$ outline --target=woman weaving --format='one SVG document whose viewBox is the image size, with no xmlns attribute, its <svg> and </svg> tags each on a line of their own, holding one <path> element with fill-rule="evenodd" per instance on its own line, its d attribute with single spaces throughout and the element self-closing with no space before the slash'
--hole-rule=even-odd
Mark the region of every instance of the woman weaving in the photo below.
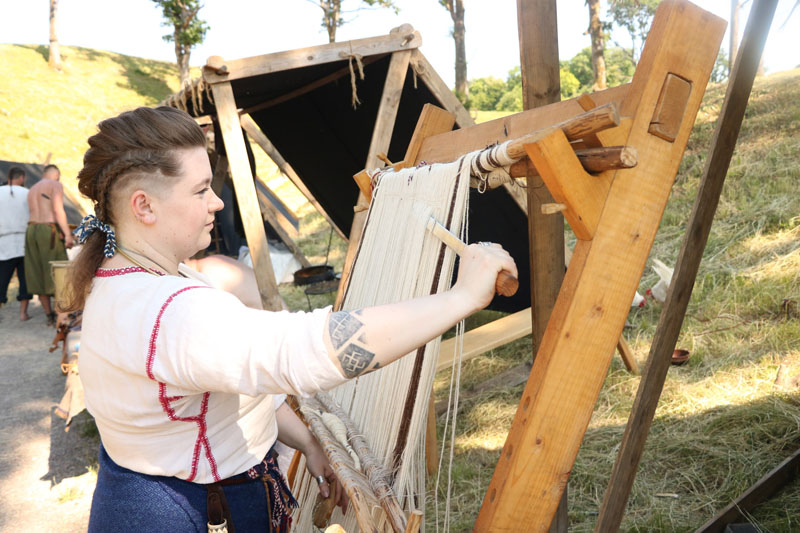
<svg viewBox="0 0 800 533">
<path fill-rule="evenodd" d="M 99 132 L 91 137 L 78 180 L 80 191 L 93 201 L 97 218 L 87 217 L 75 233 L 86 243 L 71 272 L 72 309 L 84 308 L 79 368 L 89 412 L 94 416 L 101 436 L 100 463 L 89 531 L 204 531 L 215 513 L 230 517 L 237 531 L 287 531 L 293 499 L 275 464 L 272 448 L 276 438 L 306 454 L 308 472 L 318 480 L 322 494 L 342 492 L 319 445 L 287 405 L 275 409 L 272 394 L 309 395 L 386 365 L 447 330 L 464 317 L 488 305 L 493 296 L 496 276 L 502 270 L 517 273 L 512 258 L 498 246 L 469 246 L 461 261 L 457 282 L 448 292 L 398 303 L 333 314 L 328 308 L 306 313 L 270 312 L 247 307 L 233 294 L 217 289 L 183 262 L 209 245 L 214 215 L 224 204 L 210 189 L 211 173 L 203 132 L 189 115 L 172 108 L 140 108 L 99 123 Z"/>
</svg>

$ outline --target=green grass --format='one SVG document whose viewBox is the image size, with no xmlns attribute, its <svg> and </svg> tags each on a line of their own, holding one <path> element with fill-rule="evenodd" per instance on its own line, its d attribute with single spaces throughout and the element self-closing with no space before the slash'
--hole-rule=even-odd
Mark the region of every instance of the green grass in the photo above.
<svg viewBox="0 0 800 533">
<path fill-rule="evenodd" d="M 73 198 L 79 198 L 75 177 L 82 166 L 82 155 L 88 147 L 87 138 L 96 132 L 96 124 L 106 118 L 139 106 L 156 104 L 178 89 L 177 69 L 173 63 L 136 58 L 104 51 L 72 47 L 62 47 L 61 52 L 64 68 L 60 73 L 47 67 L 47 46 L 2 44 L 0 48 L 0 133 L 4 141 L 0 145 L 0 159 L 39 164 L 52 152 L 51 162 L 60 166 L 65 187 Z"/>
<path fill-rule="evenodd" d="M 670 369 L 625 515 L 622 531 L 693 531 L 800 446 L 800 393 L 777 389 L 773 384 L 779 363 L 787 365 L 792 376 L 800 374 L 800 326 L 798 315 L 781 311 L 784 299 L 800 301 L 800 170 L 797 139 L 800 128 L 800 70 L 760 78 L 755 85 L 678 344 L 692 353 L 688 364 Z M 615 356 L 569 481 L 570 531 L 592 531 L 640 380 L 626 372 L 619 358 Z M 483 395 L 462 405 L 457 427 L 452 531 L 470 531 L 521 396 L 522 386 Z M 675 264 L 697 190 L 725 88 L 711 86 L 704 101 L 651 254 L 670 265 Z M 752 512 L 750 519 L 765 531 L 793 531 L 800 527 L 800 483 L 795 482 Z M 529 338 L 521 340 L 466 363 L 461 381 L 467 387 L 532 358 Z M 651 299 L 643 309 L 632 309 L 625 333 L 641 366 L 645 361 L 663 305 Z M 648 264 L 639 289 L 642 294 L 659 279 Z M 445 397 L 448 376 L 439 375 L 435 387 L 438 398 Z"/>
</svg>

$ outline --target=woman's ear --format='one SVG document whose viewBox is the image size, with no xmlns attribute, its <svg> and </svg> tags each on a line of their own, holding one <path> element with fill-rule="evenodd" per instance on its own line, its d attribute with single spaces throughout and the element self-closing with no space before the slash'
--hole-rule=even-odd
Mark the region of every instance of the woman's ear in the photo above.
<svg viewBox="0 0 800 533">
<path fill-rule="evenodd" d="M 138 188 L 131 196 L 130 201 L 132 212 L 136 220 L 144 224 L 149 225 L 156 223 L 156 216 L 152 204 L 153 197 L 146 192 Z"/>
</svg>

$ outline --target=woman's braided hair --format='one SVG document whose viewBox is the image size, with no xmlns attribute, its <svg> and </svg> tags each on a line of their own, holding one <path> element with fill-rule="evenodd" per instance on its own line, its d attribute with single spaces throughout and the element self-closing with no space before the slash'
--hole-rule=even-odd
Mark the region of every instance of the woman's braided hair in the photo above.
<svg viewBox="0 0 800 533">
<path fill-rule="evenodd" d="M 203 131 L 187 113 L 174 108 L 161 106 L 156 108 L 142 107 L 103 121 L 98 125 L 99 132 L 88 139 L 89 148 L 84 156 L 83 167 L 77 177 L 79 191 L 94 202 L 95 215 L 102 221 L 112 225 L 117 222 L 114 210 L 114 193 L 132 178 L 156 181 L 179 175 L 181 171 L 181 162 L 175 150 L 198 147 L 205 148 L 206 140 Z M 71 312 L 82 308 L 91 286 L 95 271 L 102 265 L 105 236 L 100 232 L 93 232 L 87 239 L 70 272 L 68 280 L 70 286 L 68 301 L 62 310 Z"/>
</svg>

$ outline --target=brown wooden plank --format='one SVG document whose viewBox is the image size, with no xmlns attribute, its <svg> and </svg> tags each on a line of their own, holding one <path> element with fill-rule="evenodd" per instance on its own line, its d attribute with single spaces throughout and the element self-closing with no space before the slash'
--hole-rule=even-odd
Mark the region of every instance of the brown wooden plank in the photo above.
<svg viewBox="0 0 800 533">
<path fill-rule="evenodd" d="M 318 88 L 352 73 L 349 65 L 332 73 L 316 80 L 306 85 L 279 96 L 244 109 L 242 110 L 242 114 L 249 114 L 269 108 L 297 97 L 308 93 Z M 362 58 L 362 65 L 366 66 L 385 57 L 384 55 L 378 55 Z"/>
<path fill-rule="evenodd" d="M 249 115 L 241 115 L 240 120 L 241 124 L 247 133 L 262 149 L 267 155 L 278 167 L 281 171 L 298 189 L 314 207 L 326 220 L 345 241 L 347 237 L 344 233 L 333 221 L 291 166 L 269 140 L 260 128 Z"/>
<path fill-rule="evenodd" d="M 461 357 L 462 363 L 495 348 L 509 343 L 530 334 L 532 329 L 531 320 L 531 310 L 528 308 L 506 316 L 466 332 L 463 338 L 463 347 Z M 449 369 L 452 365 L 457 338 L 453 337 L 442 341 L 440 346 L 439 357 L 436 368 L 437 372 L 444 369 Z"/>
<path fill-rule="evenodd" d="M 262 191 L 257 188 L 256 191 L 260 208 L 264 221 L 268 223 L 277 234 L 281 241 L 286 245 L 288 249 L 301 265 L 303 267 L 310 267 L 311 264 L 301 250 L 288 233 L 278 217 L 280 213 L 271 203 L 268 197 Z"/>
<path fill-rule="evenodd" d="M 538 141 L 526 146 L 526 150 L 538 173 L 555 201 L 566 206 L 563 214 L 578 239 L 592 240 L 610 188 L 613 171 L 607 171 L 594 176 L 587 173 L 574 153 L 563 131 L 558 130 Z M 553 243 L 550 250 L 563 249 L 563 236 L 559 242 Z M 546 220 L 560 217 L 542 215 L 541 211 L 536 216 Z"/>
<path fill-rule="evenodd" d="M 747 513 L 759 504 L 767 499 L 795 478 L 800 470 L 800 448 L 789 457 L 760 479 L 738 498 L 732 502 L 713 518 L 697 529 L 695 533 L 718 533 L 724 531 L 726 525 L 733 523 L 744 518 Z"/>
<path fill-rule="evenodd" d="M 378 153 L 388 152 L 394 127 L 398 107 L 410 60 L 411 51 L 401 51 L 393 54 L 389 66 L 368 152 L 365 168 L 371 169 L 379 166 Z M 349 280 L 355 255 L 358 248 L 367 214 L 366 210 L 361 210 L 354 213 L 345 261 L 336 301 L 334 308 L 339 309 L 341 305 Z M 359 191 L 357 206 L 368 207 L 368 199 Z"/>
<path fill-rule="evenodd" d="M 394 33 L 388 35 L 333 43 L 245 58 L 229 60 L 218 59 L 219 65 L 211 65 L 203 68 L 203 79 L 211 84 L 215 83 L 328 63 L 341 61 L 352 55 L 359 55 L 363 57 L 418 48 L 422 42 L 421 34 L 406 24 L 406 31 Z M 224 66 L 227 72 L 219 73 L 220 66 Z"/>
<path fill-rule="evenodd" d="M 431 163 L 452 161 L 467 152 L 484 148 L 489 145 L 521 137 L 534 131 L 543 129 L 563 122 L 585 111 L 574 98 L 542 107 L 525 111 L 451 132 L 430 137 L 424 141 L 419 154 L 420 159 Z M 601 105 L 621 101 L 629 89 L 630 83 L 593 94 L 593 98 Z M 621 142 L 603 143 L 607 145 L 625 144 Z M 620 111 L 621 120 L 627 115 Z"/>
<path fill-rule="evenodd" d="M 638 364 L 630 347 L 624 337 L 624 335 L 621 335 L 617 345 L 617 350 L 627 370 L 633 374 L 640 375 L 640 370 Z"/>
<path fill-rule="evenodd" d="M 760 0 L 754 4 L 744 35 L 740 55 L 731 75 L 722 109 L 715 130 L 710 152 L 679 255 L 672 280 L 651 347 L 645 371 L 642 377 L 598 518 L 596 531 L 615 530 L 619 528 L 670 363 L 672 353 L 677 341 L 727 172 L 771 21 L 776 7 L 776 0 Z"/>
<path fill-rule="evenodd" d="M 428 88 L 440 104 L 448 111 L 456 117 L 455 120 L 459 127 L 463 128 L 474 125 L 475 123 L 469 112 L 461 103 L 442 79 L 424 55 L 419 49 L 415 49 L 412 53 L 410 62 L 414 72 L 417 76 Z"/>
<path fill-rule="evenodd" d="M 621 112 L 635 112 L 627 144 L 638 148 L 641 164 L 632 170 L 617 170 L 593 241 L 579 241 L 539 350 L 505 445 L 476 522 L 475 531 L 546 531 L 556 510 L 604 380 L 649 253 L 724 32 L 725 22 L 685 1 L 666 0 L 660 4 L 640 62 Z M 668 72 L 693 82 L 685 116 L 674 143 L 669 143 L 647 132 L 660 89 Z"/>
<path fill-rule="evenodd" d="M 233 92 L 230 83 L 222 83 L 211 86 L 217 110 L 220 126 L 231 170 L 235 192 L 256 277 L 262 303 L 265 309 L 276 311 L 281 310 L 281 303 L 270 258 L 264 226 L 257 199 L 251 171 Z"/>
<path fill-rule="evenodd" d="M 531 172 L 527 177 L 527 208 L 528 216 L 532 328 L 532 359 L 534 359 L 543 335 L 564 276 L 564 218 L 559 215 L 548 216 L 543 213 L 542 206 L 554 201 L 550 191 L 544 186 L 538 172 Z M 529 110 L 549 105 L 560 101 L 560 73 L 558 55 L 557 9 L 555 0 L 517 0 L 517 13 L 523 100 L 523 109 Z M 567 531 L 568 522 L 566 490 L 550 527 L 552 533 Z"/>
</svg>

